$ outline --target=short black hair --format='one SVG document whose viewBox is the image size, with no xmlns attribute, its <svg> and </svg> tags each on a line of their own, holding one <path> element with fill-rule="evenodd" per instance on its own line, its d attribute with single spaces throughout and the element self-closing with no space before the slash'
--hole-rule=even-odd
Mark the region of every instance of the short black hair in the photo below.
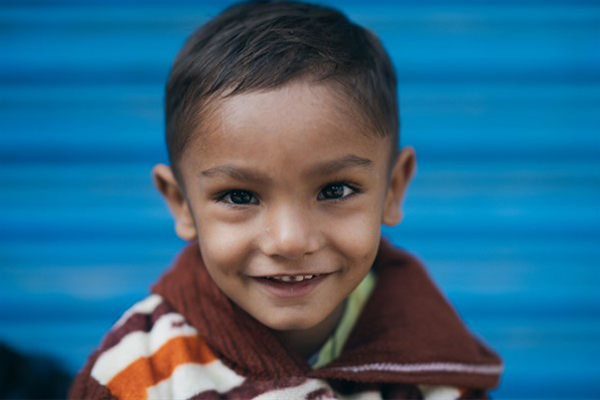
<svg viewBox="0 0 600 400">
<path fill-rule="evenodd" d="M 194 131 L 201 126 L 211 100 L 220 95 L 228 96 L 254 90 L 274 88 L 296 79 L 308 79 L 333 85 L 351 103 L 357 106 L 370 131 L 379 137 L 392 137 L 393 153 L 397 153 L 399 130 L 399 118 L 396 75 L 391 60 L 375 35 L 351 21 L 339 11 L 325 6 L 289 1 L 251 1 L 234 5 L 198 29 L 188 40 L 174 61 L 166 87 L 165 111 L 166 115 L 166 139 L 170 161 L 176 176 L 181 183 L 178 163 Z"/>
</svg>

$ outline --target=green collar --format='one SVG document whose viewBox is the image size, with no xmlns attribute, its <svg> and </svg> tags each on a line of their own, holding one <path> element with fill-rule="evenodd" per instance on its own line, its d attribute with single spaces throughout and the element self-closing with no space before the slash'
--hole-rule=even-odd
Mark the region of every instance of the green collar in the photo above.
<svg viewBox="0 0 600 400">
<path fill-rule="evenodd" d="M 332 361 L 340 355 L 345 344 L 363 308 L 375 287 L 376 279 L 374 272 L 370 271 L 361 282 L 347 298 L 343 315 L 337 327 L 334 332 L 324 344 L 319 351 L 310 358 L 309 363 L 313 369 L 318 369 Z"/>
</svg>

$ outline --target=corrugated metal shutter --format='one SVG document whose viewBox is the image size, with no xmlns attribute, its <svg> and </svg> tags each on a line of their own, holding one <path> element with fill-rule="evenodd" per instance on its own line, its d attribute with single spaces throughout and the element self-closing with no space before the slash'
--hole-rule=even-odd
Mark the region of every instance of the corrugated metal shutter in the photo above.
<svg viewBox="0 0 600 400">
<path fill-rule="evenodd" d="M 440 1 L 412 1 L 336 2 L 354 19 L 374 30 L 383 40 L 395 62 L 400 80 L 402 142 L 416 147 L 420 167 L 407 199 L 405 220 L 400 228 L 384 231 L 393 242 L 417 254 L 472 328 L 503 354 L 508 368 L 496 398 L 600 398 L 600 7 L 597 1 Z M 192 29 L 223 8 L 226 3 L 181 1 L 28 1 L 0 1 L 0 339 L 26 351 L 42 351 L 60 357 L 74 372 L 122 311 L 142 296 L 181 247 L 173 232 L 169 214 L 150 183 L 150 167 L 166 158 L 163 142 L 162 89 L 172 59 Z"/>
</svg>

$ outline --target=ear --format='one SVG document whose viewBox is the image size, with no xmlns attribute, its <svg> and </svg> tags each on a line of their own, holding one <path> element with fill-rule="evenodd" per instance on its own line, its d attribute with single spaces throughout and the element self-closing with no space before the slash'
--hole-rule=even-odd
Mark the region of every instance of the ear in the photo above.
<svg viewBox="0 0 600 400">
<path fill-rule="evenodd" d="M 175 231 L 178 237 L 184 240 L 192 240 L 197 237 L 197 233 L 193 217 L 188 205 L 186 198 L 177 181 L 170 167 L 164 164 L 158 164 L 153 167 L 152 173 L 154 184 L 166 201 L 170 209 L 175 221 Z"/>
<path fill-rule="evenodd" d="M 382 218 L 382 223 L 389 226 L 395 225 L 401 222 L 403 215 L 401 208 L 403 198 L 407 187 L 414 174 L 416 166 L 416 157 L 414 149 L 408 145 L 402 149 L 393 166 L 389 180 Z"/>
</svg>

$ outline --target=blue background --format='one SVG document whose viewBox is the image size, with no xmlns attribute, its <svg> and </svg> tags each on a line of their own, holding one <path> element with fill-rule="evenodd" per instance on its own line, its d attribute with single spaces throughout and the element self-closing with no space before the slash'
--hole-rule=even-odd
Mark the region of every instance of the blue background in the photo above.
<svg viewBox="0 0 600 400">
<path fill-rule="evenodd" d="M 326 1 L 343 9 L 351 18 L 377 32 L 391 54 L 399 75 L 403 143 L 416 147 L 419 169 L 406 202 L 406 218 L 400 227 L 384 231 L 393 242 L 417 254 L 470 327 L 503 355 L 507 368 L 495 398 L 600 398 L 600 4 L 596 1 L 471 0 L 453 1 L 376 1 Z M 167 160 L 163 142 L 162 90 L 172 59 L 192 30 L 229 3 L 212 1 L 23 1 L 0 1 L 0 339 L 25 352 L 41 352 L 58 357 L 73 374 L 122 312 L 146 293 L 183 244 L 175 237 L 169 213 L 150 182 L 150 169 L 155 162 Z"/>
</svg>

